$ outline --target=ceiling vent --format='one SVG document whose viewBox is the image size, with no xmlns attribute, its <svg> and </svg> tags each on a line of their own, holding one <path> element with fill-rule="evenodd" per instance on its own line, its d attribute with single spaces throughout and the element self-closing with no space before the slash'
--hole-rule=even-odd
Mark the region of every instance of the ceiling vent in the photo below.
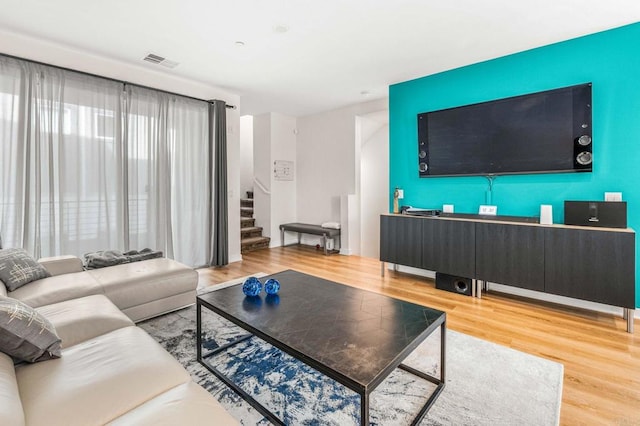
<svg viewBox="0 0 640 426">
<path fill-rule="evenodd" d="M 173 61 L 169 60 L 161 56 L 149 53 L 145 58 L 144 56 L 143 60 L 154 64 L 158 64 L 166 67 L 171 69 L 176 67 L 180 63 Z"/>
</svg>

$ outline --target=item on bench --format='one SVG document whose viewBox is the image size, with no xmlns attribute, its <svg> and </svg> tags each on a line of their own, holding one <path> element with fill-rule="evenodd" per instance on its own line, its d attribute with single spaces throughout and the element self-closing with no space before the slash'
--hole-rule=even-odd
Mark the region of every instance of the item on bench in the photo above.
<svg viewBox="0 0 640 426">
<path fill-rule="evenodd" d="M 336 229 L 341 229 L 341 227 L 340 223 L 336 222 L 325 222 L 321 224 L 321 227 L 325 228 Z"/>
<path fill-rule="evenodd" d="M 133 250 L 124 253 L 116 250 L 109 250 L 86 253 L 84 256 L 84 265 L 85 269 L 95 269 L 122 264 L 163 257 L 163 251 L 155 251 L 149 248 L 146 248 L 139 251 Z"/>
</svg>

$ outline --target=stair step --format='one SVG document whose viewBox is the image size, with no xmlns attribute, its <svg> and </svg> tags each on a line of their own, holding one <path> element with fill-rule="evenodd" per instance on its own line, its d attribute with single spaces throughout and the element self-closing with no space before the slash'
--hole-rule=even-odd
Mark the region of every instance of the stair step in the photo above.
<svg viewBox="0 0 640 426">
<path fill-rule="evenodd" d="M 243 239 L 255 237 L 262 237 L 262 233 L 263 229 L 262 227 L 250 226 L 252 227 L 246 227 L 241 229 L 241 238 Z"/>
<path fill-rule="evenodd" d="M 253 207 L 254 203 L 253 205 L 254 200 L 252 199 L 240 199 L 241 207 Z"/>
<path fill-rule="evenodd" d="M 253 208 L 251 207 L 242 207 L 240 208 L 241 212 L 241 217 L 253 217 Z"/>
<path fill-rule="evenodd" d="M 255 225 L 255 219 L 251 217 L 241 217 L 241 229 L 252 227 Z"/>
<path fill-rule="evenodd" d="M 250 238 L 246 238 L 241 240 L 241 253 L 244 253 L 256 250 L 267 248 L 269 247 L 270 237 L 252 237 Z"/>
</svg>

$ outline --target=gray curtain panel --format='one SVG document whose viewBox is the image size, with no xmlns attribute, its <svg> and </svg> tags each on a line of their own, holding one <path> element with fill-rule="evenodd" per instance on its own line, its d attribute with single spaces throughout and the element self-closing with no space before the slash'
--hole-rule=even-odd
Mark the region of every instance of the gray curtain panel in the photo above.
<svg viewBox="0 0 640 426">
<path fill-rule="evenodd" d="M 214 99 L 209 106 L 209 143 L 210 155 L 209 176 L 212 202 L 209 225 L 211 240 L 209 266 L 222 266 L 228 264 L 228 213 L 227 190 L 227 148 L 226 125 L 226 102 Z"/>
</svg>

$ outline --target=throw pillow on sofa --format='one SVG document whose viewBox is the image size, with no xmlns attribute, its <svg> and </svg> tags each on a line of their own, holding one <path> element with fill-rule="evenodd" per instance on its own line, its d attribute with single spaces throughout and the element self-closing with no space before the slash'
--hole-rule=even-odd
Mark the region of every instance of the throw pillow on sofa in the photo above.
<svg viewBox="0 0 640 426">
<path fill-rule="evenodd" d="M 0 279 L 5 285 L 8 291 L 13 291 L 24 285 L 37 280 L 51 276 L 48 271 L 27 253 L 24 249 L 11 248 L 0 249 Z"/>
<path fill-rule="evenodd" d="M 15 299 L 0 296 L 0 350 L 18 361 L 36 362 L 61 357 L 61 340 L 51 322 L 31 307 Z"/>
</svg>

